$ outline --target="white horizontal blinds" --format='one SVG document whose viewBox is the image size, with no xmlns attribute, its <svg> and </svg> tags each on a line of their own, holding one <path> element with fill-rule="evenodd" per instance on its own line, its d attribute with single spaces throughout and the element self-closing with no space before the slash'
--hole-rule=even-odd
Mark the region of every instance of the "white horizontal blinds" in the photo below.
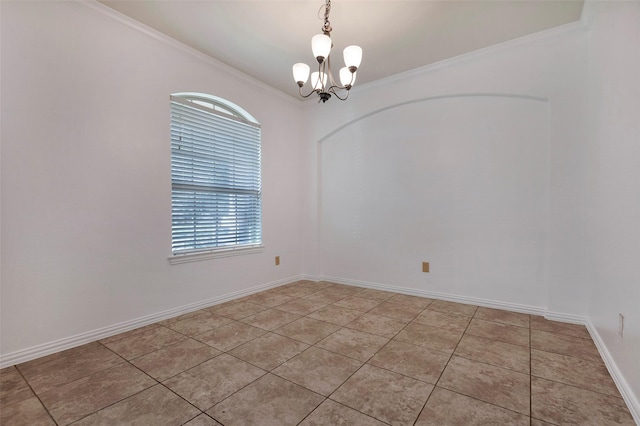
<svg viewBox="0 0 640 426">
<path fill-rule="evenodd" d="M 261 244 L 261 137 L 259 125 L 229 114 L 218 112 L 180 98 L 171 97 L 172 242 L 172 251 L 177 254 L 200 250 L 256 245 Z"/>
</svg>

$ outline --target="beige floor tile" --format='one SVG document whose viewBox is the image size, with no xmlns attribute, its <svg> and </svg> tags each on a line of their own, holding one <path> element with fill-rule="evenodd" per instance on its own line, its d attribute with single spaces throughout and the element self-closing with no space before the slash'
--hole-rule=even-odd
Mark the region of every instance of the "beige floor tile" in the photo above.
<svg viewBox="0 0 640 426">
<path fill-rule="evenodd" d="M 175 317 L 94 342 L 0 370 L 0 424 L 36 425 L 68 424 L 171 424 L 191 426 L 252 425 L 373 425 L 392 424 L 439 425 L 524 425 L 532 412 L 531 426 L 634 424 L 585 326 L 549 321 L 541 317 L 328 282 L 299 281 Z"/>
<path fill-rule="evenodd" d="M 490 339 L 475 336 L 467 334 L 463 336 L 454 353 L 455 355 L 481 362 L 517 371 L 522 373 L 529 374 L 531 361 L 530 356 L 530 349 L 523 346 L 511 344 Z"/>
<path fill-rule="evenodd" d="M 328 306 L 326 302 L 310 299 L 303 298 L 299 298 L 279 305 L 275 309 L 284 311 L 303 316 L 323 308 L 323 307 Z"/>
<path fill-rule="evenodd" d="M 197 415 L 200 411 L 162 385 L 156 385 L 97 412 L 77 422 L 73 426 L 94 426 L 131 425 L 180 425 Z"/>
<path fill-rule="evenodd" d="M 323 321 L 307 317 L 303 317 L 294 321 L 275 330 L 274 332 L 308 344 L 314 344 L 326 337 L 340 328 L 338 325 Z"/>
<path fill-rule="evenodd" d="M 82 351 L 74 351 L 63 357 L 56 357 L 47 362 L 35 364 L 30 364 L 26 366 L 21 364 L 16 366 L 33 389 L 36 394 L 41 394 L 59 386 L 90 375 L 99 371 L 124 363 L 123 359 L 101 345 L 94 346 Z"/>
<path fill-rule="evenodd" d="M 259 294 L 250 299 L 252 303 L 264 306 L 270 308 L 277 306 L 290 301 L 295 299 L 294 298 L 283 294 L 275 293 L 257 293 Z"/>
<path fill-rule="evenodd" d="M 228 353 L 234 356 L 266 370 L 271 370 L 308 348 L 309 345 L 278 334 L 268 333 L 233 349 Z"/>
<path fill-rule="evenodd" d="M 398 341 L 392 340 L 373 356 L 368 362 L 369 364 L 405 375 L 435 385 L 451 356 L 443 352 L 429 349 Z"/>
<path fill-rule="evenodd" d="M 238 321 L 234 321 L 194 337 L 196 339 L 206 344 L 216 348 L 222 351 L 228 351 L 234 348 L 266 333 L 267 331 Z"/>
<path fill-rule="evenodd" d="M 387 300 L 390 302 L 397 303 L 405 305 L 410 306 L 416 307 L 424 309 L 435 300 L 432 299 L 421 297 L 402 294 L 396 294 Z"/>
<path fill-rule="evenodd" d="M 450 315 L 437 311 L 427 309 L 414 318 L 414 322 L 458 332 L 464 332 L 468 325 L 471 320 L 467 317 L 455 315 Z"/>
<path fill-rule="evenodd" d="M 329 305 L 321 309 L 308 315 L 307 317 L 331 323 L 338 325 L 343 326 L 352 321 L 366 312 L 366 310 L 358 310 L 346 308 L 334 305 Z"/>
<path fill-rule="evenodd" d="M 369 313 L 388 317 L 408 323 L 410 321 L 423 311 L 423 308 L 395 303 L 390 301 L 385 301 L 371 310 Z"/>
<path fill-rule="evenodd" d="M 621 425 L 634 426 L 634 421 L 622 399 L 564 384 L 535 377 L 532 377 L 531 390 L 531 416 L 553 424 L 560 425 L 604 426 L 615 425 Z"/>
<path fill-rule="evenodd" d="M 204 310 L 212 312 L 216 312 L 216 311 L 230 307 L 233 305 L 237 304 L 250 299 L 256 295 L 252 295 L 245 297 L 236 299 L 232 299 L 209 307 L 204 309 Z"/>
<path fill-rule="evenodd" d="M 163 326 L 159 326 L 140 333 L 135 334 L 123 339 L 112 342 L 104 343 L 107 347 L 119 355 L 128 360 L 132 359 L 177 342 L 185 338 L 185 336 Z"/>
<path fill-rule="evenodd" d="M 621 397 L 605 365 L 600 362 L 592 362 L 579 358 L 531 349 L 531 361 L 532 375 L 535 376 L 580 387 L 612 396 Z"/>
<path fill-rule="evenodd" d="M 273 371 L 273 374 L 280 376 L 322 395 L 328 396 L 356 371 L 362 366 L 362 362 L 318 348 L 310 347 L 310 348 L 281 365 Z"/>
<path fill-rule="evenodd" d="M 530 407 L 530 376 L 517 372 L 459 357 L 454 355 L 441 376 L 438 386 L 517 412 L 528 415 Z"/>
<path fill-rule="evenodd" d="M 304 297 L 304 299 L 310 300 L 326 304 L 326 305 L 334 303 L 345 298 L 346 296 L 340 293 L 335 293 L 331 290 L 323 290 Z"/>
<path fill-rule="evenodd" d="M 249 302 L 240 302 L 227 306 L 216 309 L 213 312 L 219 315 L 235 320 L 238 320 L 250 316 L 267 309 L 265 306 L 251 303 Z"/>
<path fill-rule="evenodd" d="M 369 299 L 381 302 L 385 301 L 394 296 L 396 293 L 380 290 L 365 288 L 354 294 L 356 296 L 362 298 Z"/>
<path fill-rule="evenodd" d="M 413 425 L 434 386 L 387 370 L 369 365 L 365 365 L 342 385 L 330 398 L 370 416 L 393 425 Z"/>
<path fill-rule="evenodd" d="M 103 346 L 97 341 L 92 342 L 78 346 L 58 352 L 19 364 L 22 370 L 23 369 L 31 368 L 39 364 L 49 362 L 59 358 L 63 358 L 71 356 L 88 349 L 94 349 Z M 121 334 L 128 334 L 129 332 Z"/>
<path fill-rule="evenodd" d="M 0 404 L 3 406 L 13 403 L 19 402 L 35 396 L 33 392 L 15 367 L 11 365 L 11 367 L 0 369 Z"/>
<path fill-rule="evenodd" d="M 374 300 L 355 296 L 349 296 L 339 301 L 334 303 L 334 306 L 339 306 L 344 308 L 356 310 L 361 311 L 368 311 L 375 307 L 382 302 Z"/>
<path fill-rule="evenodd" d="M 433 310 L 437 311 L 451 315 L 455 315 L 462 316 L 467 318 L 471 318 L 475 313 L 478 307 L 474 305 L 469 305 L 460 303 L 438 300 L 436 300 L 427 307 L 428 310 Z"/>
<path fill-rule="evenodd" d="M 531 418 L 530 426 L 554 426 L 553 424 L 545 422 L 541 420 L 533 418 Z"/>
<path fill-rule="evenodd" d="M 323 397 L 300 386 L 273 375 L 269 374 L 256 381 L 207 411 L 208 414 L 226 426 L 244 426 L 248 425 L 257 426 L 281 426 L 296 425 L 301 421 L 323 401 Z"/>
<path fill-rule="evenodd" d="M 329 282 L 323 281 L 316 281 L 302 280 L 298 282 L 298 286 L 301 287 L 313 289 L 319 291 L 326 290 L 331 288 L 335 286 L 335 284 Z"/>
<path fill-rule="evenodd" d="M 475 314 L 474 318 L 488 321 L 497 322 L 509 325 L 524 327 L 530 327 L 530 322 L 529 315 L 527 314 L 513 312 L 483 307 L 479 307 Z"/>
<path fill-rule="evenodd" d="M 584 325 L 565 323 L 548 320 L 540 316 L 532 316 L 530 325 L 532 329 L 582 338 L 592 340 L 588 331 Z"/>
<path fill-rule="evenodd" d="M 339 294 L 344 296 L 342 297 L 345 297 L 352 296 L 361 291 L 363 291 L 361 287 L 352 286 L 350 285 L 336 284 L 335 286 L 331 287 L 331 292 L 335 294 Z"/>
<path fill-rule="evenodd" d="M 167 327 L 180 333 L 191 337 L 202 333 L 225 324 L 232 320 L 209 311 L 205 311 L 201 313 L 169 324 L 168 323 Z"/>
<path fill-rule="evenodd" d="M 216 356 L 220 354 L 220 351 L 210 346 L 192 339 L 188 338 L 138 358 L 133 359 L 131 362 L 137 367 L 159 381 L 161 381 L 180 373 Z"/>
<path fill-rule="evenodd" d="M 347 324 L 345 327 L 389 338 L 393 337 L 406 326 L 406 322 L 384 316 L 372 314 L 370 310 L 370 313 L 366 313 L 355 320 Z"/>
<path fill-rule="evenodd" d="M 185 424 L 184 426 L 222 426 L 222 425 L 207 415 L 205 414 L 201 414 Z"/>
<path fill-rule="evenodd" d="M 592 340 L 566 335 L 553 333 L 537 330 L 531 330 L 531 348 L 549 352 L 576 357 L 595 362 L 603 363 L 602 359 L 595 345 Z"/>
<path fill-rule="evenodd" d="M 462 332 L 457 332 L 441 328 L 434 327 L 412 322 L 405 327 L 394 339 L 400 341 L 441 351 L 452 354 L 462 335 Z"/>
<path fill-rule="evenodd" d="M 417 426 L 483 426 L 494 425 L 529 426 L 529 417 L 509 410 L 438 387 L 436 387 L 433 392 L 420 416 L 415 424 Z"/>
<path fill-rule="evenodd" d="M 309 295 L 317 292 L 316 288 L 312 288 L 301 286 L 282 286 L 277 289 L 277 293 L 294 298 L 302 298 Z"/>
<path fill-rule="evenodd" d="M 122 333 L 118 334 L 99 340 L 99 342 L 105 345 L 116 341 L 126 339 L 134 335 L 140 334 L 159 327 L 160 326 L 159 322 L 141 327 Z"/>
<path fill-rule="evenodd" d="M 63 385 L 54 388 L 40 395 L 40 399 L 58 424 L 68 424 L 83 417 L 154 385 L 156 382 L 132 366 L 125 363 Z"/>
<path fill-rule="evenodd" d="M 289 323 L 301 317 L 300 316 L 292 313 L 276 309 L 269 309 L 243 319 L 240 321 L 256 327 L 270 331 Z"/>
<path fill-rule="evenodd" d="M 207 313 L 211 313 L 215 307 L 206 308 L 189 312 L 176 316 L 160 321 L 153 325 L 161 325 L 168 326 L 177 322 L 191 318 L 200 315 Z"/>
<path fill-rule="evenodd" d="M 530 341 L 530 332 L 528 328 L 514 326 L 488 321 L 477 319 L 472 319 L 466 332 L 468 334 L 491 339 L 513 344 L 529 347 Z"/>
<path fill-rule="evenodd" d="M 327 399 L 306 418 L 299 426 L 327 426 L 331 425 L 358 426 L 384 426 L 385 424 L 375 419 L 329 399 Z"/>
<path fill-rule="evenodd" d="M 379 336 L 346 328 L 342 328 L 316 344 L 317 347 L 321 348 L 356 359 L 360 361 L 366 361 L 388 342 L 389 339 Z"/>
<path fill-rule="evenodd" d="M 200 409 L 206 410 L 225 398 L 267 373 L 265 371 L 227 354 L 223 354 L 171 378 L 164 382 L 166 386 Z"/>
<path fill-rule="evenodd" d="M 36 396 L 9 404 L 3 404 L 0 410 L 0 424 L 8 426 L 14 425 L 19 426 L 55 426 L 56 424 L 47 412 Z"/>
</svg>

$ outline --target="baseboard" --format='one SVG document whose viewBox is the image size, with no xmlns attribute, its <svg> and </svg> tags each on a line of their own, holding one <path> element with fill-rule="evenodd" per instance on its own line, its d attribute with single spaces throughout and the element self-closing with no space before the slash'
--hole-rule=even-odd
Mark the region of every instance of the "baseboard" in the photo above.
<svg viewBox="0 0 640 426">
<path fill-rule="evenodd" d="M 549 320 L 568 323 L 578 324 L 586 326 L 588 322 L 588 318 L 584 316 L 573 315 L 549 311 L 545 311 L 544 317 Z"/>
<path fill-rule="evenodd" d="M 463 296 L 449 293 L 437 292 L 427 290 L 410 288 L 389 285 L 385 284 L 326 276 L 320 276 L 317 280 L 368 288 L 395 292 L 404 294 L 455 302 L 476 305 L 490 308 L 506 310 L 523 313 L 544 316 L 548 312 L 543 308 L 520 304 L 473 297 Z"/>
<path fill-rule="evenodd" d="M 585 324 L 598 350 L 602 357 L 609 372 L 617 387 L 629 410 L 636 424 L 640 425 L 640 402 L 627 382 L 597 330 L 590 320 L 587 320 L 586 324 Z"/>
<path fill-rule="evenodd" d="M 4 368 L 68 349 L 118 334 L 163 320 L 242 297 L 303 279 L 302 276 L 294 276 L 248 288 L 244 290 L 231 293 L 197 302 L 113 325 L 94 330 L 22 350 L 17 351 L 0 356 L 0 368 Z"/>
</svg>

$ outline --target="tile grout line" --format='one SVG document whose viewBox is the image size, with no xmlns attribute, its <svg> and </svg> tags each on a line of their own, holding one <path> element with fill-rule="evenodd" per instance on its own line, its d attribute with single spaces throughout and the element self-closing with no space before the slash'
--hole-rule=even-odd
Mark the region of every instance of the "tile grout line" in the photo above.
<svg viewBox="0 0 640 426">
<path fill-rule="evenodd" d="M 20 370 L 17 365 L 15 366 L 14 366 L 16 370 L 22 379 L 29 388 L 33 394 L 35 398 L 37 398 L 49 417 L 54 423 L 56 425 L 58 425 L 58 423 L 53 416 L 48 408 L 41 399 L 40 397 L 35 391 L 29 382 Z"/>
<path fill-rule="evenodd" d="M 140 391 L 128 396 L 114 403 L 101 408 L 98 410 L 82 418 L 84 418 L 97 413 L 105 409 L 123 401 L 135 395 L 137 395 L 155 386 L 159 385 L 166 389 L 170 392 L 177 396 L 200 412 L 200 414 L 196 415 L 194 418 L 203 413 L 203 411 L 165 385 L 160 381 L 150 375 L 143 370 L 134 365 L 131 361 L 126 359 L 119 354 L 109 348 L 104 346 L 109 350 L 115 354 L 120 357 L 127 363 L 134 368 L 147 376 L 151 379 L 157 383 L 144 389 Z M 160 348 L 155 351 L 149 352 L 150 353 L 155 352 L 163 348 Z M 208 360 L 216 358 L 219 354 Z M 207 361 L 203 361 L 202 363 L 198 364 L 199 365 Z M 168 345 L 164 347 L 171 346 L 172 345 Z M 80 420 L 79 418 L 76 422 Z M 178 342 L 173 343 L 177 344 Z"/>
<path fill-rule="evenodd" d="M 455 347 L 452 351 L 445 365 L 439 375 L 433 388 L 413 424 L 415 425 L 417 422 L 437 387 L 445 371 L 454 355 L 455 351 L 470 325 L 471 321 L 475 315 L 477 311 L 477 306 L 476 309 L 471 317 L 468 322 L 467 325 L 461 334 Z M 426 310 L 429 305 L 424 309 Z"/>
</svg>

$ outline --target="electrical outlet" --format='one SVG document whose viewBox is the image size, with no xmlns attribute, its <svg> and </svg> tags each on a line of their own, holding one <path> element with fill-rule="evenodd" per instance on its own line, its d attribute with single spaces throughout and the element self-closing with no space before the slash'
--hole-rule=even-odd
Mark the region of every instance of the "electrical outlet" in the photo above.
<svg viewBox="0 0 640 426">
<path fill-rule="evenodd" d="M 619 323 L 618 332 L 621 337 L 623 337 L 624 331 L 624 318 L 623 314 L 619 313 Z"/>
<path fill-rule="evenodd" d="M 275 256 L 275 264 L 276 266 L 280 265 L 280 256 Z"/>
<path fill-rule="evenodd" d="M 428 273 L 429 271 L 429 262 L 422 262 L 422 272 L 424 272 Z"/>
</svg>

